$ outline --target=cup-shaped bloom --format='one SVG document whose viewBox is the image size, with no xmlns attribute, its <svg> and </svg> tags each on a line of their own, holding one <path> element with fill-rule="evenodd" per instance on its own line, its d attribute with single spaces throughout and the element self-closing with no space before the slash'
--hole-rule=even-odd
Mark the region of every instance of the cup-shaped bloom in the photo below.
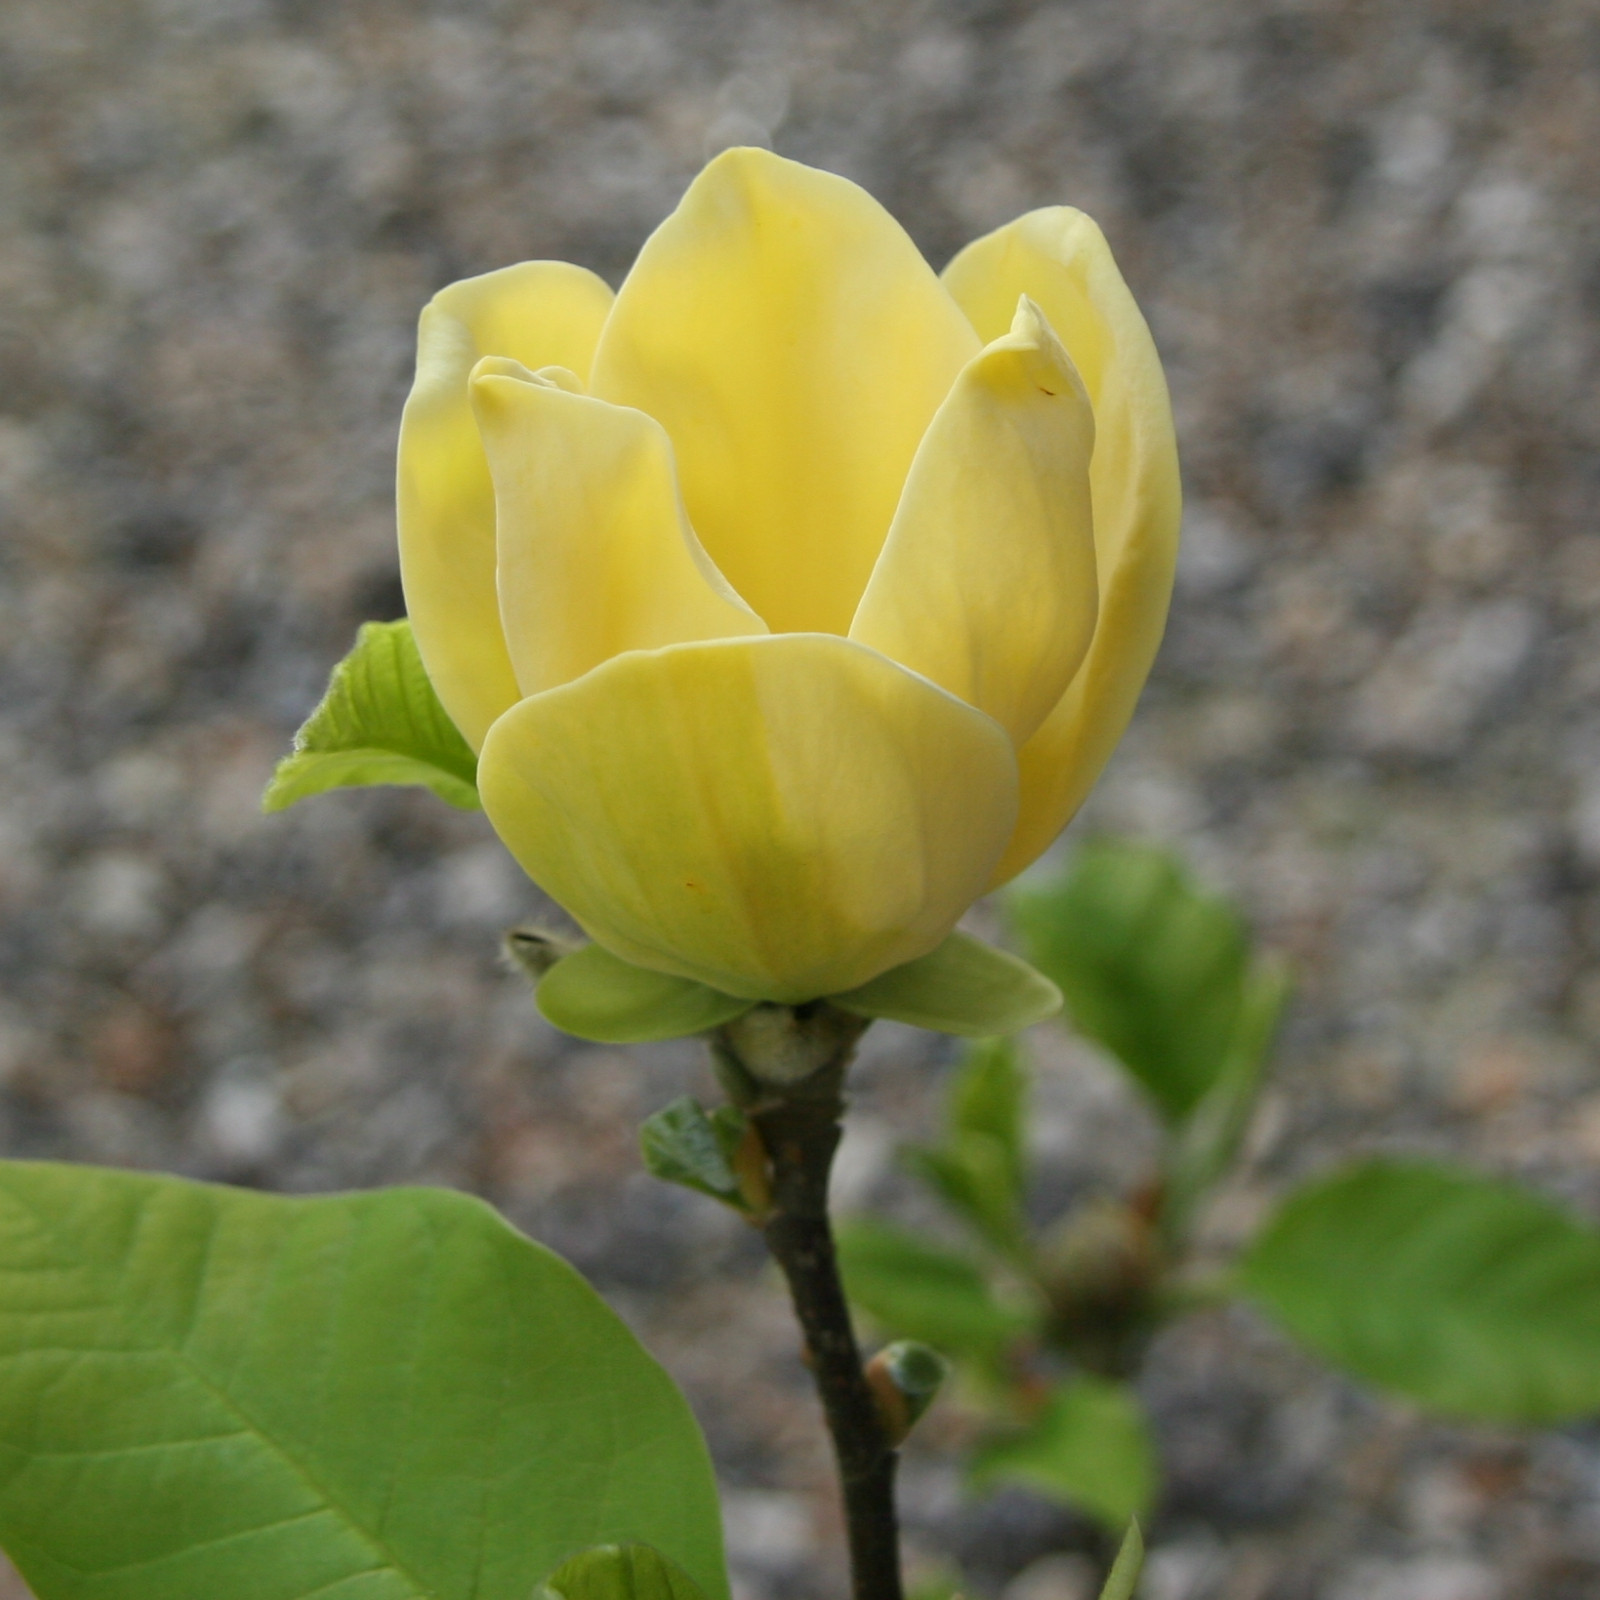
<svg viewBox="0 0 1600 1600">
<path fill-rule="evenodd" d="M 440 699 L 479 754 L 479 786 L 490 821 L 531 877 L 618 957 L 747 998 L 795 1002 L 850 989 L 937 946 L 976 897 L 1037 857 L 1079 806 L 1126 725 L 1160 639 L 1173 576 L 1179 506 L 1176 455 L 1164 380 L 1148 331 L 1094 223 L 1067 207 L 1036 211 L 969 246 L 937 277 L 893 219 L 855 184 L 757 150 L 732 150 L 714 160 L 648 242 L 618 293 L 578 266 L 532 262 L 449 286 L 422 313 L 417 376 L 402 422 L 398 481 L 402 573 L 415 636 Z"/>
</svg>

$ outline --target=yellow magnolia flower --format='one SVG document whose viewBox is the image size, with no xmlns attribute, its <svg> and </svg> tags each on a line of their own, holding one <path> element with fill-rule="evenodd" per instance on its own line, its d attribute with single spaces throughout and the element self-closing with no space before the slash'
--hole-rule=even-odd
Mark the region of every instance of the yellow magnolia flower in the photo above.
<svg viewBox="0 0 1600 1600">
<path fill-rule="evenodd" d="M 617 294 L 584 268 L 529 262 L 449 286 L 425 308 L 399 452 L 399 530 L 404 586 L 416 639 L 440 699 L 475 750 L 486 814 L 524 869 L 601 944 L 625 960 L 746 998 L 796 1002 L 851 989 L 938 946 L 973 900 L 1038 856 L 1078 808 L 1124 729 L 1160 641 L 1171 585 L 1180 510 L 1175 445 L 1163 374 L 1146 326 L 1095 224 L 1071 208 L 1040 209 L 970 245 L 937 277 L 889 214 L 852 182 L 746 148 L 714 159 L 649 241 Z"/>
</svg>

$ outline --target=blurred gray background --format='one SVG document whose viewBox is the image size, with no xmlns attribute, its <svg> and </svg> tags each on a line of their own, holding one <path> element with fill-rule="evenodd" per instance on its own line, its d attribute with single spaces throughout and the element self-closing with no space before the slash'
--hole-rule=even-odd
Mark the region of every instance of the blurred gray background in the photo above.
<svg viewBox="0 0 1600 1600">
<path fill-rule="evenodd" d="M 1150 318 L 1173 385 L 1189 495 L 1182 574 L 1167 644 L 1132 733 L 1084 820 L 1180 843 L 1299 970 L 1299 994 L 1244 1174 L 1210 1215 L 1218 1249 L 1245 1233 L 1288 1179 L 1358 1148 L 1452 1151 L 1600 1214 L 1600 386 L 1600 17 L 1590 0 L 931 0 L 922 4 L 3 0 L 0 41 L 0 1143 L 6 1154 L 140 1165 L 294 1190 L 420 1180 L 474 1188 L 587 1271 L 685 1384 L 714 1445 L 741 1596 L 834 1593 L 838 1537 L 819 1432 L 782 1300 L 742 1224 L 639 1173 L 633 1128 L 649 1109 L 706 1080 L 692 1046 L 617 1053 L 557 1038 L 495 956 L 498 932 L 539 905 L 482 820 L 401 791 L 330 797 L 264 820 L 261 785 L 361 619 L 397 616 L 391 461 L 420 304 L 445 281 L 531 256 L 567 257 L 616 279 L 707 155 L 754 141 L 859 179 L 902 218 L 933 261 L 1031 205 L 1068 200 L 1099 218 Z M 1244 1313 L 1196 1318 L 1161 1341 L 1146 1379 L 1172 1475 L 1145 1592 L 1151 1600 L 1566 1600 L 1600 1596 L 1600 1430 L 1521 1437 L 1437 1426 L 1325 1376 Z M 904 1497 L 916 1561 L 963 1560 L 975 1593 L 1081 1600 L 1072 1521 L 1019 1494 L 968 1504 L 949 1456 L 962 1422 L 938 1413 L 907 1464 Z M 1041 1030 L 1038 1147 L 1054 1194 L 1139 1181 L 1153 1131 L 1101 1063 Z M 905 1029 L 874 1032 L 840 1184 L 846 1205 L 907 1206 L 892 1150 L 928 1125 L 948 1049 Z"/>
</svg>

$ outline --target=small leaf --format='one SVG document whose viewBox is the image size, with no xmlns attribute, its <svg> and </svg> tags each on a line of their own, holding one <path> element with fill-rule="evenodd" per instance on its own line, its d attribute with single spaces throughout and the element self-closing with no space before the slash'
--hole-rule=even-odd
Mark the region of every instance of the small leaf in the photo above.
<svg viewBox="0 0 1600 1600">
<path fill-rule="evenodd" d="M 682 1569 L 648 1545 L 636 1544 L 598 1546 L 568 1560 L 545 1580 L 543 1590 L 567 1600 L 705 1600 L 702 1591 Z"/>
<path fill-rule="evenodd" d="M 1188 1118 L 1169 1163 L 1167 1198 L 1162 1213 L 1163 1226 L 1180 1232 L 1199 1201 L 1232 1162 L 1256 1104 L 1266 1064 L 1290 986 L 1287 972 L 1278 962 L 1260 961 L 1247 977 L 1229 1053 L 1218 1076 Z"/>
<path fill-rule="evenodd" d="M 1006 1347 L 1038 1326 L 1039 1312 L 997 1300 L 980 1269 L 967 1258 L 894 1226 L 859 1218 L 839 1225 L 837 1242 L 841 1268 L 849 1298 L 891 1334 L 921 1340 L 949 1354 L 995 1360 Z"/>
<path fill-rule="evenodd" d="M 1053 1014 L 1061 1008 L 1061 994 L 1052 982 L 1020 959 L 958 931 L 928 955 L 885 972 L 857 989 L 828 997 L 835 1006 L 859 1016 L 887 1019 L 965 1037 L 983 1037 L 1016 1032 Z"/>
<path fill-rule="evenodd" d="M 1026 1187 L 1024 1124 L 1026 1084 L 1013 1041 L 1001 1037 L 971 1045 L 953 1081 L 948 1104 L 948 1123 L 955 1136 L 977 1134 L 986 1137 L 1003 1156 L 1007 1181 L 1019 1205 Z"/>
<path fill-rule="evenodd" d="M 695 981 L 634 966 L 592 943 L 554 963 L 538 985 L 537 1000 L 540 1011 L 553 1025 L 579 1038 L 604 1043 L 634 1043 L 669 1039 L 708 1031 L 749 1011 L 756 1002 L 729 996 Z"/>
<path fill-rule="evenodd" d="M 1177 858 L 1160 849 L 1125 841 L 1099 840 L 1082 846 L 1068 873 L 1051 885 L 1018 891 L 1010 900 L 1014 919 L 1031 960 L 1061 987 L 1075 1028 L 1110 1051 L 1147 1091 L 1170 1122 L 1182 1122 L 1222 1072 L 1233 1043 L 1249 954 L 1242 923 L 1230 904 L 1197 888 Z"/>
<path fill-rule="evenodd" d="M 1031 1265 L 1031 1252 L 1012 1155 L 998 1139 L 977 1131 L 950 1135 L 941 1146 L 904 1148 L 902 1159 L 907 1168 L 934 1189 L 951 1209 L 978 1232 L 981 1238 L 1027 1271 Z"/>
<path fill-rule="evenodd" d="M 656 1178 L 684 1186 L 741 1209 L 744 1205 L 731 1158 L 743 1131 L 744 1117 L 734 1108 L 718 1108 L 725 1113 L 732 1110 L 740 1125 L 736 1133 L 726 1117 L 715 1123 L 691 1096 L 679 1097 L 644 1122 L 641 1129 L 641 1149 L 646 1167 Z M 733 1148 L 727 1141 L 733 1134 Z"/>
<path fill-rule="evenodd" d="M 153 1176 L 47 1164 L 0 1163 L 0 1541 L 40 1600 L 297 1600 L 347 1594 L 369 1600 L 521 1600 L 571 1550 L 628 1538 L 650 1540 L 693 1574 L 711 1600 L 727 1596 L 715 1486 L 703 1439 L 681 1394 L 601 1298 L 562 1260 L 518 1234 L 478 1200 L 442 1190 L 404 1189 L 316 1198 L 286 1198 Z"/>
<path fill-rule="evenodd" d="M 1242 1264 L 1242 1286 L 1292 1334 L 1328 1362 L 1447 1416 L 1507 1423 L 1550 1424 L 1600 1413 L 1600 1232 L 1528 1190 L 1439 1164 L 1374 1161 L 1340 1171 L 1293 1194 L 1258 1238 Z"/>
<path fill-rule="evenodd" d="M 1138 1521 L 1135 1517 L 1130 1522 L 1118 1555 L 1101 1593 L 1100 1600 L 1132 1600 L 1144 1563 L 1144 1542 Z"/>
<path fill-rule="evenodd" d="M 437 699 L 416 646 L 408 619 L 393 622 L 363 624 L 351 653 L 334 668 L 326 694 L 295 737 L 292 753 L 280 762 L 261 801 L 264 811 L 273 812 L 334 788 L 375 785 L 421 785 L 461 809 L 478 809 L 475 755 Z"/>
<path fill-rule="evenodd" d="M 1019 1483 L 1089 1513 L 1114 1529 L 1123 1527 L 1131 1518 L 1147 1512 L 1155 1493 L 1157 1478 L 1156 1456 L 1142 1409 L 1127 1386 L 1081 1373 L 1061 1383 L 1043 1413 L 1025 1431 L 983 1445 L 972 1459 L 973 1486 L 981 1489 L 1001 1481 Z"/>
</svg>

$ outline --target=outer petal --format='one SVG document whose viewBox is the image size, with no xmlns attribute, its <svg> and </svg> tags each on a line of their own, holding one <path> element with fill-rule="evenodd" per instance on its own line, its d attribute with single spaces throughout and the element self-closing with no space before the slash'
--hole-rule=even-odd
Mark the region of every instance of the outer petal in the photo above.
<svg viewBox="0 0 1600 1600">
<path fill-rule="evenodd" d="M 1176 557 L 1180 500 L 1176 447 L 1165 382 L 1151 336 L 1097 226 L 1081 212 L 1065 207 L 1036 211 L 966 247 L 947 268 L 943 278 L 981 336 L 991 339 L 1004 329 L 1020 293 L 1037 301 L 1073 358 L 1094 406 L 1097 432 L 1090 475 L 1100 591 L 1099 619 L 1087 659 L 1053 712 L 1020 752 L 1023 789 L 1018 830 L 996 875 L 997 883 L 1015 874 L 1046 847 L 1084 800 L 1127 725 L 1163 633 Z"/>
<path fill-rule="evenodd" d="M 501 357 L 487 357 L 473 370 L 472 402 L 496 491 L 499 610 L 518 686 L 524 697 L 561 685 L 624 651 L 768 631 L 712 567 L 687 523 L 678 495 L 670 444 L 659 424 L 637 411 L 576 394 Z"/>
<path fill-rule="evenodd" d="M 884 538 L 916 446 L 955 377 L 980 345 L 969 324 L 899 225 L 857 185 L 755 149 L 723 152 L 692 184 L 680 205 L 646 244 L 618 297 L 595 358 L 593 393 L 638 408 L 661 421 L 673 441 L 690 519 L 718 568 L 774 630 L 846 632 Z"/>
<path fill-rule="evenodd" d="M 613 297 L 605 282 L 583 269 L 560 262 L 530 262 L 453 284 L 436 295 L 420 316 L 416 378 L 402 418 L 398 467 L 398 519 L 402 578 L 415 637 L 439 698 L 475 749 L 493 720 L 519 696 L 500 626 L 495 580 L 495 510 L 492 484 L 469 401 L 468 376 L 483 354 L 505 355 L 532 367 L 559 364 L 584 377 Z"/>
<path fill-rule="evenodd" d="M 1095 420 L 1078 374 L 1037 307 L 1023 297 L 1010 331 L 970 362 L 934 418 L 916 456 L 893 525 L 851 627 L 850 637 L 923 674 L 1002 723 L 1019 746 L 1032 735 L 1061 697 L 1091 643 L 1098 603 L 1089 483 Z"/>
<path fill-rule="evenodd" d="M 935 947 L 982 889 L 1014 825 L 1016 764 L 1010 740 L 994 721 L 869 650 L 833 636 L 789 635 L 681 646 L 617 657 L 576 682 L 523 701 L 497 721 L 484 746 L 478 781 L 488 817 L 524 868 L 604 946 L 635 964 L 700 980 L 731 995 L 793 1003 L 847 989 Z"/>
</svg>

